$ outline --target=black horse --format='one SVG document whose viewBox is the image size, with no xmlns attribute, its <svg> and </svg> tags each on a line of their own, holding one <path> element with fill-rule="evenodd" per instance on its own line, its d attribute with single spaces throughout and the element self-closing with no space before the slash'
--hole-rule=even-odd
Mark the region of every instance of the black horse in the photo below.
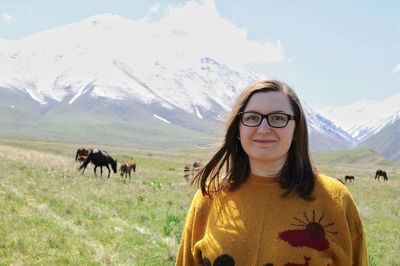
<svg viewBox="0 0 400 266">
<path fill-rule="evenodd" d="M 101 177 L 103 172 L 102 167 L 105 166 L 108 170 L 108 179 L 110 176 L 110 171 L 109 166 L 110 164 L 114 173 L 117 173 L 117 161 L 115 160 L 103 150 L 93 149 L 94 150 L 89 150 L 88 156 L 81 166 L 80 165 L 79 170 L 83 169 L 82 174 L 83 174 L 88 164 L 91 162 L 95 165 L 94 169 L 94 173 L 97 178 L 96 169 L 99 165 L 100 166 L 101 172 Z"/>
<path fill-rule="evenodd" d="M 380 176 L 382 176 L 385 182 L 386 181 L 388 180 L 388 177 L 386 171 L 384 171 L 380 169 L 379 168 L 376 172 L 375 179 L 378 179 L 379 181 Z"/>
<path fill-rule="evenodd" d="M 354 176 L 351 176 L 347 175 L 344 177 L 346 183 L 348 179 L 350 181 L 355 180 Z"/>
</svg>

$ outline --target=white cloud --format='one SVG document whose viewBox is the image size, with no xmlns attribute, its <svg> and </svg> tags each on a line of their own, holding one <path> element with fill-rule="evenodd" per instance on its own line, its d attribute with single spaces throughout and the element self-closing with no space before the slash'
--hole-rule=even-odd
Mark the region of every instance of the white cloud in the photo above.
<svg viewBox="0 0 400 266">
<path fill-rule="evenodd" d="M 392 73 L 400 72 L 400 64 L 397 64 L 393 70 L 392 69 Z"/>
<path fill-rule="evenodd" d="M 179 49 L 183 54 L 196 52 L 200 54 L 205 54 L 215 58 L 219 58 L 233 62 L 244 64 L 251 63 L 268 63 L 286 60 L 284 49 L 279 40 L 274 41 L 264 40 L 251 40 L 246 29 L 239 27 L 218 13 L 214 0 L 205 0 L 200 2 L 192 0 L 173 8 L 168 7 L 163 17 L 152 25 L 160 35 L 170 35 L 171 43 L 163 43 L 164 47 L 171 45 L 175 46 L 180 45 Z"/>
<path fill-rule="evenodd" d="M 150 13 L 158 13 L 160 10 L 160 5 L 161 4 L 157 3 L 151 6 L 150 7 L 149 9 Z"/>
<path fill-rule="evenodd" d="M 3 19 L 2 17 L 3 23 L 3 24 L 8 25 L 12 23 L 14 19 L 14 17 L 9 15 L 5 13 L 3 13 Z"/>
</svg>

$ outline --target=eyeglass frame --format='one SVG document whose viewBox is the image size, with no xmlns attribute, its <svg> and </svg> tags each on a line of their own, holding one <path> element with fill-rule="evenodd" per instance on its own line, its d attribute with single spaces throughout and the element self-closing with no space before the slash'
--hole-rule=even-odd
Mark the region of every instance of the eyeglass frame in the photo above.
<svg viewBox="0 0 400 266">
<path fill-rule="evenodd" d="M 251 127 L 257 127 L 261 125 L 264 118 L 265 118 L 269 126 L 273 128 L 285 128 L 288 124 L 290 120 L 296 120 L 296 116 L 285 113 L 279 112 L 274 112 L 267 114 L 262 114 L 258 112 L 252 111 L 243 111 L 238 113 L 239 119 L 244 126 Z M 246 125 L 243 121 L 243 115 L 247 113 L 253 113 L 261 116 L 261 119 L 258 125 L 252 125 L 254 126 Z M 287 123 L 283 126 L 279 126 L 279 127 L 271 125 L 269 119 L 267 118 L 271 115 L 276 115 L 274 114 L 278 114 L 286 116 L 289 119 L 285 122 Z"/>
</svg>

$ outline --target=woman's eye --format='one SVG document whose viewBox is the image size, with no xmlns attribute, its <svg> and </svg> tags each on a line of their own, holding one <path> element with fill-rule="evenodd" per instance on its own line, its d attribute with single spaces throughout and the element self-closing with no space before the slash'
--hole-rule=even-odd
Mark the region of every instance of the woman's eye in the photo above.
<svg viewBox="0 0 400 266">
<path fill-rule="evenodd" d="M 259 120 L 259 116 L 253 115 L 251 115 L 247 117 L 246 120 L 249 121 L 258 121 Z"/>
<path fill-rule="evenodd" d="M 275 115 L 270 118 L 274 121 L 285 121 L 285 116 L 277 115 Z"/>
</svg>

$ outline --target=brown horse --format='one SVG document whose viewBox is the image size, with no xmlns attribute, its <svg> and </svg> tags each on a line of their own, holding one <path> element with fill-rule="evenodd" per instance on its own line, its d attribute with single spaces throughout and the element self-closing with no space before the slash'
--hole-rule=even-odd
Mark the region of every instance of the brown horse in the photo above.
<svg viewBox="0 0 400 266">
<path fill-rule="evenodd" d="M 351 181 L 355 180 L 354 176 L 351 176 L 347 175 L 344 177 L 346 183 L 348 179 L 350 181 Z"/>
<path fill-rule="evenodd" d="M 96 168 L 100 166 L 101 172 L 101 177 L 103 172 L 102 167 L 105 166 L 108 170 L 108 179 L 110 176 L 110 170 L 109 165 L 111 165 L 113 172 L 116 173 L 117 171 L 117 161 L 115 160 L 109 155 L 104 151 L 96 149 L 92 149 L 94 150 L 89 150 L 88 156 L 81 166 L 80 165 L 79 170 L 83 169 L 81 174 L 84 174 L 84 172 L 88 164 L 91 162 L 95 165 L 94 169 L 94 173 L 97 178 Z"/>
<path fill-rule="evenodd" d="M 75 160 L 77 162 L 83 163 L 87 158 L 89 151 L 94 149 L 94 148 L 87 146 L 82 146 L 77 150 Z"/>
<path fill-rule="evenodd" d="M 125 173 L 125 179 L 127 179 L 129 173 L 129 177 L 131 180 L 131 171 L 136 172 L 136 163 L 127 163 L 129 164 L 124 163 L 120 165 L 120 170 L 119 168 L 120 174 L 120 175 L 122 178 Z"/>
<path fill-rule="evenodd" d="M 379 181 L 380 176 L 382 176 L 385 182 L 386 181 L 388 180 L 388 177 L 386 171 L 384 171 L 380 169 L 379 168 L 376 172 L 375 179 L 378 179 Z"/>
</svg>

